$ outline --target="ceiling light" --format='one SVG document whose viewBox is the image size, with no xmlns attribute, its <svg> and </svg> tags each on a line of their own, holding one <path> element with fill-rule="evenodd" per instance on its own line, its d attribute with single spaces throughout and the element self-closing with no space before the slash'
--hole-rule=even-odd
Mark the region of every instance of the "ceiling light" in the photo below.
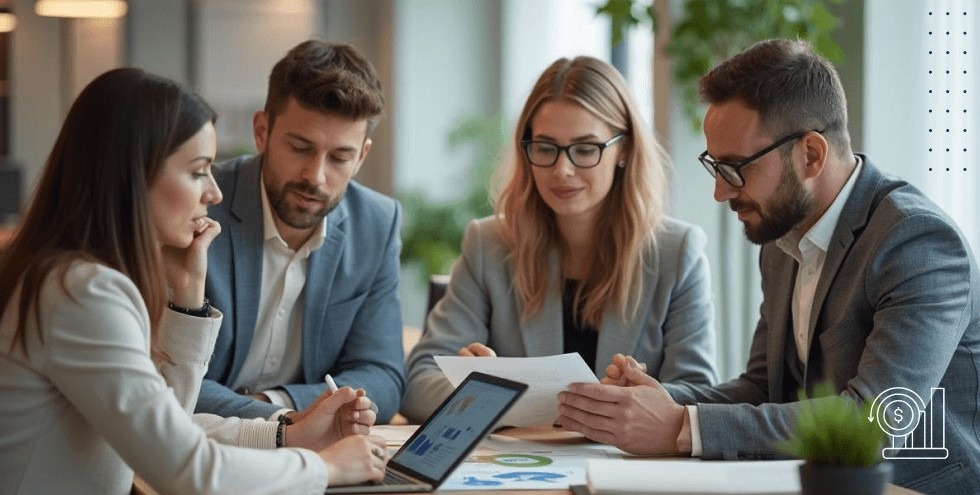
<svg viewBox="0 0 980 495">
<path fill-rule="evenodd" d="M 116 18 L 124 16 L 128 10 L 125 0 L 38 0 L 35 5 L 35 12 L 40 16 L 76 18 Z"/>
<path fill-rule="evenodd" d="M 17 24 L 17 17 L 13 13 L 5 12 L 0 12 L 0 32 L 4 33 L 7 32 L 12 32 L 16 28 Z"/>
</svg>

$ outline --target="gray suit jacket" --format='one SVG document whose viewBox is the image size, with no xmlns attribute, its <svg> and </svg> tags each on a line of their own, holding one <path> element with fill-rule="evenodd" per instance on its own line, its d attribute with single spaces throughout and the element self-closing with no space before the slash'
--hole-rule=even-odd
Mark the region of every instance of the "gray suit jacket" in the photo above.
<svg viewBox="0 0 980 495">
<path fill-rule="evenodd" d="M 522 323 L 520 317 L 522 304 L 513 289 L 513 267 L 506 259 L 507 251 L 500 241 L 495 218 L 485 218 L 470 223 L 464 236 L 461 259 L 455 265 L 446 294 L 429 315 L 426 332 L 407 359 L 408 383 L 401 412 L 413 421 L 423 421 L 454 389 L 434 362 L 433 355 L 456 355 L 460 348 L 472 342 L 486 343 L 501 357 L 544 356 L 563 353 L 563 325 L 561 289 L 558 284 L 559 260 L 555 251 L 549 259 L 551 278 L 555 281 L 540 312 Z M 665 217 L 656 233 L 656 248 L 647 255 L 648 270 L 644 274 L 639 313 L 630 321 L 623 321 L 610 309 L 604 314 L 598 338 L 595 371 L 598 377 L 605 376 L 605 369 L 615 353 L 629 354 L 646 363 L 651 374 L 665 381 L 683 380 L 705 384 L 713 383 L 716 378 L 713 362 L 714 338 L 709 268 L 704 249 L 706 238 L 701 228 Z"/>
<path fill-rule="evenodd" d="M 798 387 L 809 389 L 825 379 L 842 395 L 870 401 L 890 387 L 907 387 L 929 402 L 932 387 L 945 387 L 945 444 L 950 456 L 944 460 L 895 460 L 895 483 L 929 493 L 980 493 L 980 275 L 969 246 L 950 218 L 911 184 L 883 174 L 864 156 L 861 172 L 837 224 L 816 291 L 810 323 L 810 343 L 807 366 L 802 366 L 796 356 L 791 323 L 791 297 L 797 268 L 795 261 L 771 242 L 762 248 L 760 262 L 764 298 L 746 372 L 737 379 L 714 387 L 667 385 L 672 396 L 681 403 L 697 403 L 705 459 L 770 458 L 781 454 L 772 446 L 791 432 Z"/>
<path fill-rule="evenodd" d="M 400 209 L 397 202 L 351 181 L 341 202 L 327 217 L 327 231 L 323 246 L 310 255 L 307 280 L 303 292 L 302 344 L 303 354 L 300 379 L 295 383 L 281 385 L 301 410 L 325 390 L 324 375 L 330 372 L 339 386 L 363 387 L 379 407 L 378 422 L 387 422 L 397 411 L 404 385 L 401 311 L 397 293 L 400 265 Z M 215 168 L 215 177 L 225 196 L 224 202 L 209 209 L 209 215 L 223 225 L 223 233 L 210 246 L 206 294 L 225 317 L 199 397 L 197 411 L 227 416 L 268 417 L 280 408 L 244 397 L 227 387 L 237 378 L 251 346 L 257 315 L 262 272 L 263 226 L 260 193 L 261 156 L 239 158 Z"/>
</svg>

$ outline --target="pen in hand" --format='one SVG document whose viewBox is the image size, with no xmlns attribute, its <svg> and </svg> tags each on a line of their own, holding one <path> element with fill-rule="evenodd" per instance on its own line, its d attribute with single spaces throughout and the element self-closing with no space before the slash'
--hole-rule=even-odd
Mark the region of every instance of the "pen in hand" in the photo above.
<svg viewBox="0 0 980 495">
<path fill-rule="evenodd" d="M 326 384 L 327 388 L 331 393 L 335 393 L 338 391 L 338 387 L 330 374 L 329 373 L 324 376 L 324 380 Z M 370 407 L 375 414 L 379 412 L 376 404 L 371 400 Z"/>
<path fill-rule="evenodd" d="M 338 391 L 338 387 L 330 374 L 329 373 L 324 376 L 324 380 L 327 386 L 327 388 L 331 393 L 335 393 Z"/>
</svg>

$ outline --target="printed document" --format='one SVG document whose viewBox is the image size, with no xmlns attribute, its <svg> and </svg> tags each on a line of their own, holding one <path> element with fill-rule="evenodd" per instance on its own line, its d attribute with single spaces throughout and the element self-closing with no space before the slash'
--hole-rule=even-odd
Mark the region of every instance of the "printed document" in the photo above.
<svg viewBox="0 0 980 495">
<path fill-rule="evenodd" d="M 577 352 L 559 355 L 540 357 L 479 357 L 435 356 L 434 359 L 453 386 L 458 386 L 470 372 L 477 371 L 529 384 L 527 391 L 500 421 L 497 426 L 528 426 L 551 425 L 557 420 L 558 393 L 567 389 L 570 384 L 575 382 L 598 383 L 598 378 Z"/>
</svg>

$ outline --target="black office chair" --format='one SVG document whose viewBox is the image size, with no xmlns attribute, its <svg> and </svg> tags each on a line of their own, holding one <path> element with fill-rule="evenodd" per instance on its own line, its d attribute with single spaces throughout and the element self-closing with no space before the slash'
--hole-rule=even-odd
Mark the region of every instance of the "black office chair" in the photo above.
<svg viewBox="0 0 980 495">
<path fill-rule="evenodd" d="M 431 275 L 429 279 L 428 290 L 428 297 L 425 321 L 423 323 L 423 333 L 426 331 L 428 316 L 439 300 L 445 295 L 450 278 L 450 275 L 443 275 Z"/>
</svg>

